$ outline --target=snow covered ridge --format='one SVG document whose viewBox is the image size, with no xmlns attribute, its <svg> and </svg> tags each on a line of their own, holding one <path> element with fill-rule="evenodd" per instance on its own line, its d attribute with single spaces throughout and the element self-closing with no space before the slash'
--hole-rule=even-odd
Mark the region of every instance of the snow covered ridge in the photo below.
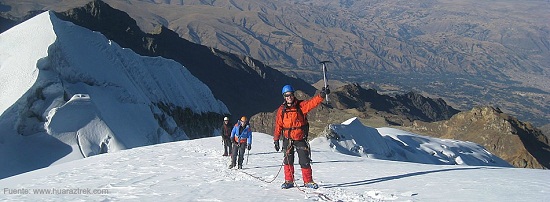
<svg viewBox="0 0 550 202">
<path fill-rule="evenodd" d="M 100 33 L 94 32 L 59 19 L 51 12 L 45 12 L 0 34 L 0 161 L 5 162 L 0 165 L 0 178 L 59 163 L 103 153 L 141 146 L 184 139 L 197 135 L 192 128 L 186 128 L 174 118 L 175 111 L 179 110 L 193 117 L 180 117 L 203 123 L 200 129 L 202 137 L 215 134 L 220 120 L 207 120 L 201 117 L 221 117 L 229 112 L 225 104 L 215 98 L 208 87 L 177 62 L 159 57 L 146 57 L 138 55 L 129 49 L 125 49 L 107 39 Z"/>
<path fill-rule="evenodd" d="M 254 140 L 242 170 L 227 169 L 229 158 L 222 156 L 223 150 L 219 137 L 214 137 L 152 145 L 104 154 L 60 164 L 0 180 L 0 200 L 14 201 L 159 201 L 232 201 L 390 201 L 400 202 L 405 201 L 438 202 L 445 201 L 550 201 L 550 170 L 480 166 L 446 165 L 436 165 L 382 160 L 342 154 L 338 151 L 332 151 L 326 142 L 317 142 L 325 137 L 315 139 L 311 142 L 313 178 L 321 187 L 316 190 L 301 188 L 304 192 L 296 188 L 282 190 L 279 185 L 285 180 L 283 174 L 279 173 L 284 153 L 274 151 L 272 137 L 266 134 L 253 132 Z M 59 192 L 76 189 L 90 191 L 83 194 L 64 194 Z M 301 186 L 301 173 L 297 164 L 296 183 Z M 410 153 L 411 159 L 421 153 Z M 350 131 L 355 125 L 347 125 Z M 388 131 L 387 135 L 399 135 L 392 133 Z M 361 127 L 352 131 L 362 131 Z M 424 144 L 435 144 L 428 141 Z"/>
<path fill-rule="evenodd" d="M 470 142 L 434 138 L 415 134 L 392 128 L 372 128 L 364 125 L 356 118 L 352 118 L 340 124 L 331 124 L 325 138 L 317 138 L 310 144 L 323 144 L 335 151 L 345 154 L 364 157 L 379 159 L 411 162 L 428 164 L 451 165 L 488 166 L 508 167 L 512 167 L 509 163 L 494 155 L 489 152 L 480 145 Z"/>
</svg>

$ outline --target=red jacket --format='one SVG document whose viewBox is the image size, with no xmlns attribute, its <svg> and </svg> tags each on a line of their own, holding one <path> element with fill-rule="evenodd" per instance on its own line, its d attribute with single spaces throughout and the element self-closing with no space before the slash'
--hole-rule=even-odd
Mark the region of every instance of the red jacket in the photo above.
<svg viewBox="0 0 550 202">
<path fill-rule="evenodd" d="M 300 140 L 304 139 L 304 126 L 308 125 L 307 117 L 307 113 L 317 106 L 323 101 L 323 97 L 318 94 L 317 95 L 308 100 L 299 100 L 295 99 L 291 106 L 285 106 L 285 103 L 278 108 L 276 117 L 274 133 L 274 140 L 277 141 L 280 139 L 280 135 L 283 134 L 286 138 L 290 138 L 294 140 Z M 302 112 L 303 116 L 298 112 L 296 105 L 299 105 Z M 283 110 L 285 111 L 283 115 Z"/>
</svg>

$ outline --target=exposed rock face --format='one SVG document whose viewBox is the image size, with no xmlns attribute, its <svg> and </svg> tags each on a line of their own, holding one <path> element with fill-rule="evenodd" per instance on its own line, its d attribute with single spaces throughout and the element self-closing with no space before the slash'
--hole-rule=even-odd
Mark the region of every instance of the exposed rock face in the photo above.
<svg viewBox="0 0 550 202">
<path fill-rule="evenodd" d="M 32 10 L 34 11 L 30 11 L 25 15 L 19 18 L 11 16 L 9 13 L 2 13 L 0 12 L 0 33 L 2 33 L 7 30 L 16 25 L 33 17 L 45 11 L 41 10 Z M 2 2 L 0 2 L 0 10 L 2 10 L 3 4 L 2 6 Z"/>
<path fill-rule="evenodd" d="M 429 122 L 449 119 L 453 115 L 459 112 L 459 111 L 446 104 L 442 99 L 435 99 L 427 98 L 419 94 L 412 92 L 402 95 L 398 95 L 394 97 L 378 94 L 377 90 L 371 89 L 366 90 L 357 84 L 350 85 L 346 85 L 340 88 L 331 96 L 333 107 L 340 109 L 345 109 L 356 108 L 362 111 L 366 112 L 370 109 L 384 113 L 386 118 L 389 123 L 393 123 L 399 125 L 408 125 L 411 120 L 420 120 Z"/>
<path fill-rule="evenodd" d="M 550 124 L 547 124 L 545 125 L 540 128 L 544 135 L 550 139 Z"/>
<path fill-rule="evenodd" d="M 0 33 L 1 33 L 14 26 L 17 24 L 16 21 L 11 20 L 7 18 L 5 18 L 1 16 L 0 17 Z"/>
<path fill-rule="evenodd" d="M 525 123 L 520 121 L 515 118 L 503 113 L 500 109 L 486 106 L 484 107 L 476 107 L 469 111 L 458 113 L 449 120 L 430 123 L 415 120 L 413 125 L 414 129 L 423 133 L 428 133 L 436 137 L 461 140 L 474 142 L 483 146 L 490 152 L 509 162 L 516 167 L 529 168 L 550 168 L 550 148 L 548 139 L 540 130 L 535 128 L 529 123 Z"/>
</svg>

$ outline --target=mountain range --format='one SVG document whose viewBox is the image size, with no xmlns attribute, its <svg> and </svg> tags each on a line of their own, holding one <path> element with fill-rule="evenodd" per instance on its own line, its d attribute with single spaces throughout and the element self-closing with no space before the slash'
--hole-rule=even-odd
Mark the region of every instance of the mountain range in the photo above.
<svg viewBox="0 0 550 202">
<path fill-rule="evenodd" d="M 449 1 L 397 1 L 393 2 L 374 0 L 348 1 L 306 0 L 262 1 L 234 0 L 230 1 L 162 1 L 145 0 L 128 3 L 112 2 L 115 8 L 128 12 L 130 16 L 142 19 L 138 24 L 145 28 L 155 24 L 164 25 L 190 41 L 234 53 L 248 55 L 290 75 L 302 78 L 312 84 L 321 79 L 319 61 L 326 60 L 334 61 L 329 67 L 331 79 L 367 85 L 374 81 L 380 92 L 397 90 L 401 93 L 417 91 L 427 96 L 442 98 L 459 110 L 468 110 L 477 105 L 493 105 L 508 113 L 540 126 L 550 123 L 550 68 L 550 26 L 545 19 L 549 18 L 550 4 L 546 1 L 475 1 L 471 0 Z"/>
<path fill-rule="evenodd" d="M 477 105 L 492 105 L 523 120 L 528 121 L 539 127 L 550 123 L 550 78 L 549 68 L 550 42 L 550 27 L 548 23 L 550 4 L 544 0 L 516 1 L 501 0 L 493 1 L 480 1 L 468 0 L 450 1 L 446 0 L 398 1 L 392 2 L 376 0 L 346 1 L 312 0 L 251 1 L 247 0 L 215 1 L 131 0 L 125 1 L 105 0 L 110 6 L 123 11 L 136 20 L 137 25 L 147 33 L 155 32 L 161 25 L 175 32 L 179 36 L 192 42 L 227 52 L 251 57 L 288 75 L 302 78 L 310 84 L 321 80 L 319 61 L 328 60 L 333 62 L 329 67 L 330 79 L 373 86 L 381 92 L 401 92 L 418 91 L 426 96 L 443 98 L 451 105 L 460 110 L 468 110 Z M 25 16 L 29 11 L 50 9 L 60 12 L 87 4 L 87 0 L 3 0 L 4 17 L 17 18 Z"/>
<path fill-rule="evenodd" d="M 271 112 L 283 101 L 278 99 L 281 86 L 289 82 L 302 91 L 305 98 L 314 93 L 315 88 L 303 80 L 287 76 L 248 56 L 228 53 L 211 47 L 207 47 L 192 43 L 179 37 L 177 33 L 163 27 L 158 27 L 150 33 L 142 32 L 135 21 L 125 13 L 112 8 L 101 1 L 94 1 L 81 7 L 71 9 L 58 13 L 59 18 L 74 22 L 76 24 L 101 33 L 121 46 L 130 49 L 142 55 L 153 56 L 160 56 L 172 59 L 185 66 L 191 73 L 202 81 L 211 89 L 214 96 L 225 103 L 234 118 L 244 115 L 253 116 L 251 122 L 257 130 L 268 134 L 272 132 L 269 128 L 273 122 Z M 351 115 L 357 115 L 369 123 L 373 122 L 384 125 L 388 124 L 408 126 L 413 120 L 420 120 L 429 122 L 447 120 L 459 111 L 445 103 L 442 99 L 430 99 L 416 93 L 410 93 L 393 97 L 379 94 L 374 90 L 365 90 L 359 85 L 346 85 L 341 88 L 333 85 L 332 106 L 324 106 L 319 108 L 320 113 L 310 113 L 311 120 L 315 120 L 311 131 L 321 132 L 327 124 L 344 121 L 340 120 Z M 522 164 L 510 163 L 514 165 L 529 167 L 542 167 L 535 163 L 537 159 L 528 155 L 524 158 L 518 158 L 517 160 L 530 162 Z M 176 123 L 190 119 L 185 116 L 175 116 Z M 520 143 L 519 150 L 526 150 L 526 146 Z M 183 124 L 201 125 L 197 121 Z M 178 113 L 185 115 L 185 111 Z M 498 146 L 506 147 L 506 144 Z M 547 165 L 542 163 L 543 167 Z"/>
</svg>

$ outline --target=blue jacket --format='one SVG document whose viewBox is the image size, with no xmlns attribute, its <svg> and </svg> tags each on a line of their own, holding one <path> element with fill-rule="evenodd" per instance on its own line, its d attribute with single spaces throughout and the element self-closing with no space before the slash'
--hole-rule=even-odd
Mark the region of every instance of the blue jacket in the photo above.
<svg viewBox="0 0 550 202">
<path fill-rule="evenodd" d="M 243 123 L 240 121 L 238 121 L 234 126 L 231 132 L 231 136 L 230 138 L 239 143 L 245 143 L 245 142 L 249 145 L 251 145 L 252 137 L 252 133 L 250 127 L 251 126 L 247 124 L 243 130 L 239 134 L 239 130 L 241 126 Z"/>
</svg>

